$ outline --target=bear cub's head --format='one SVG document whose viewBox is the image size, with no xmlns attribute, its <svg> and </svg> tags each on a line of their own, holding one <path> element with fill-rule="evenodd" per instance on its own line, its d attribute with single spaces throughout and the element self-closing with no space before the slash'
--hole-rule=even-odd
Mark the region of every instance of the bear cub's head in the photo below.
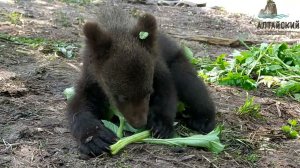
<svg viewBox="0 0 300 168">
<path fill-rule="evenodd" d="M 150 96 L 153 91 L 152 83 L 153 84 L 154 69 L 156 57 L 156 44 L 157 26 L 155 18 L 149 14 L 145 14 L 144 16 L 140 17 L 135 25 L 133 25 L 131 30 L 125 29 L 121 27 L 117 27 L 106 30 L 105 27 L 95 22 L 87 22 L 84 26 L 83 31 L 86 38 L 85 55 L 85 66 L 89 68 L 92 75 L 108 97 L 111 103 L 123 114 L 126 119 L 133 127 L 138 128 L 145 126 L 147 123 L 147 119 L 149 108 L 149 104 Z M 140 32 L 147 32 L 148 36 L 145 38 L 140 38 Z"/>
</svg>

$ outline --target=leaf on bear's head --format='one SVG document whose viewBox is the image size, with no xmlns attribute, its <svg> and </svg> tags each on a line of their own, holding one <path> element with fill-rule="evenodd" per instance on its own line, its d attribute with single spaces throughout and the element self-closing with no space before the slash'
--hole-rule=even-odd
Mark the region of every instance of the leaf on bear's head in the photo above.
<svg viewBox="0 0 300 168">
<path fill-rule="evenodd" d="M 150 33 L 146 32 L 141 31 L 139 34 L 139 38 L 142 40 L 146 39 L 149 35 L 149 34 Z"/>
</svg>

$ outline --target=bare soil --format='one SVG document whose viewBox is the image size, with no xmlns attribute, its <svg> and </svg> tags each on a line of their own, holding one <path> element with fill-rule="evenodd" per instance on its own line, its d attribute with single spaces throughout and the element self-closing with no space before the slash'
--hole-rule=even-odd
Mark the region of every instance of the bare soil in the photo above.
<svg viewBox="0 0 300 168">
<path fill-rule="evenodd" d="M 300 140 L 290 140 L 284 137 L 280 130 L 281 126 L 285 124 L 288 119 L 299 119 L 300 113 L 300 104 L 288 98 L 281 98 L 275 97 L 271 90 L 267 88 L 251 91 L 250 95 L 255 96 L 255 101 L 262 105 L 262 119 L 255 119 L 236 115 L 236 109 L 243 104 L 246 97 L 246 92 L 238 88 L 209 85 L 210 90 L 216 103 L 218 111 L 218 122 L 224 125 L 224 130 L 221 138 L 226 147 L 225 151 L 218 155 L 213 154 L 202 149 L 190 148 L 178 148 L 165 146 L 142 144 L 132 144 L 115 156 L 105 154 L 97 158 L 86 160 L 80 159 L 75 142 L 68 131 L 64 115 L 66 105 L 66 101 L 62 93 L 64 89 L 73 85 L 78 77 L 81 60 L 77 49 L 75 59 L 67 59 L 52 53 L 43 53 L 42 49 L 18 44 L 0 38 L 0 167 L 22 168 L 27 167 L 143 167 L 261 167 L 300 167 Z M 37 1 L 29 0 L 19 0 L 17 1 L 0 1 L 0 32 L 16 36 L 37 37 L 68 42 L 81 45 L 82 39 L 81 29 L 84 22 L 96 16 L 99 10 L 113 5 L 117 5 L 134 14 L 138 12 L 148 12 L 154 14 L 157 18 L 163 31 L 174 34 L 205 35 L 216 37 L 221 37 L 260 40 L 280 40 L 298 38 L 300 32 L 288 32 L 274 33 L 262 32 L 256 29 L 257 20 L 240 14 L 232 14 L 222 10 L 192 7 L 177 7 L 135 4 L 130 4 L 123 1 L 102 1 L 98 3 L 70 4 L 55 0 L 41 0 Z M 183 43 L 191 48 L 197 56 L 208 56 L 215 57 L 223 53 L 229 54 L 236 49 L 244 49 L 212 45 L 184 40 L 176 39 L 179 43 Z M 12 24 L 7 14 L 17 12 L 23 13 L 20 23 Z"/>
</svg>

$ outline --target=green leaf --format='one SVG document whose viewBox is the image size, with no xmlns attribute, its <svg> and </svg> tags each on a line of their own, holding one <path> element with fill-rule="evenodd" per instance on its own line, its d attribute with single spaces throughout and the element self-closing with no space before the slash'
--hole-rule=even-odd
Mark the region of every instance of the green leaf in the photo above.
<svg viewBox="0 0 300 168">
<path fill-rule="evenodd" d="M 264 50 L 270 45 L 266 43 L 261 43 L 260 50 Z"/>
<path fill-rule="evenodd" d="M 62 44 L 56 44 L 54 45 L 56 52 L 57 50 L 57 53 L 62 55 L 63 56 L 67 58 L 72 58 L 74 56 L 73 51 L 73 50 L 78 47 L 76 47 L 72 45 Z"/>
<path fill-rule="evenodd" d="M 295 93 L 297 94 L 293 94 L 293 95 L 295 99 L 295 100 L 300 102 L 300 93 Z"/>
<path fill-rule="evenodd" d="M 282 43 L 281 45 L 280 43 L 279 50 L 277 51 L 281 52 L 289 48 L 287 44 L 288 43 Z"/>
<path fill-rule="evenodd" d="M 215 153 L 219 153 L 223 150 L 225 146 L 224 145 L 220 143 L 219 135 L 221 132 L 222 128 L 223 127 L 219 126 L 218 127 L 213 130 L 213 131 L 206 135 L 195 135 L 188 137 L 180 138 L 160 139 L 152 138 L 148 138 L 151 134 L 149 130 L 134 134 L 134 135 L 120 139 L 119 141 L 114 144 L 110 146 L 111 152 L 113 155 L 117 153 L 128 144 L 138 142 L 143 142 L 147 143 L 158 144 L 176 146 L 184 146 L 203 147 L 207 148 L 211 151 Z"/>
<path fill-rule="evenodd" d="M 229 72 L 226 76 L 219 79 L 219 84 L 223 85 L 238 86 L 239 86 L 246 90 L 251 90 L 255 88 L 256 88 L 256 81 L 255 81 L 248 76 L 244 75 L 239 74 L 241 73 L 237 73 Z"/>
<path fill-rule="evenodd" d="M 245 64 L 249 65 L 253 63 L 255 61 L 254 57 L 249 57 L 245 60 Z"/>
<path fill-rule="evenodd" d="M 276 90 L 276 94 L 279 96 L 281 96 L 289 94 L 300 93 L 300 82 L 292 81 L 290 81 L 285 84 L 281 86 Z"/>
<path fill-rule="evenodd" d="M 274 71 L 282 69 L 283 68 L 279 65 L 271 65 L 267 67 L 270 71 Z"/>
<path fill-rule="evenodd" d="M 109 129 L 116 134 L 117 134 L 118 130 L 118 126 L 111 122 L 106 120 L 101 120 L 105 127 Z"/>
<path fill-rule="evenodd" d="M 220 126 L 216 128 L 213 131 L 206 135 L 193 135 L 189 137 L 178 138 L 164 139 L 160 139 L 150 138 L 144 139 L 141 141 L 148 143 L 157 144 L 161 144 L 175 146 L 183 146 L 202 147 L 206 148 L 214 153 L 219 153 L 223 150 L 225 146 L 224 145 L 220 143 L 220 140 L 218 136 L 221 132 L 221 128 Z"/>
<path fill-rule="evenodd" d="M 297 131 L 293 130 L 289 133 L 289 138 L 295 139 L 298 138 L 299 135 Z"/>
<path fill-rule="evenodd" d="M 75 88 L 73 87 L 69 87 L 71 88 L 66 88 L 63 92 L 63 93 L 68 101 L 72 99 L 74 97 L 75 93 Z"/>
<path fill-rule="evenodd" d="M 139 34 L 139 38 L 142 40 L 146 39 L 149 35 L 149 34 L 150 33 L 146 32 L 141 31 Z"/>
<path fill-rule="evenodd" d="M 135 133 L 139 131 L 139 130 L 134 128 L 127 122 L 125 122 L 124 130 L 130 132 Z"/>
<path fill-rule="evenodd" d="M 289 48 L 287 44 L 285 43 L 281 43 L 283 44 L 279 45 L 278 50 L 278 56 L 281 60 L 283 58 L 285 54 L 284 51 Z"/>
<path fill-rule="evenodd" d="M 235 65 L 240 65 L 246 62 L 245 61 L 245 60 L 250 57 L 253 57 L 253 53 L 250 51 L 244 51 L 240 52 L 236 50 L 235 50 L 233 54 L 234 54 L 234 58 L 235 58 L 237 64 Z"/>
<path fill-rule="evenodd" d="M 215 64 L 221 69 L 223 70 L 230 64 L 224 59 L 226 56 L 226 54 L 223 54 L 219 55 L 214 63 Z"/>
<path fill-rule="evenodd" d="M 292 129 L 291 128 L 291 127 L 287 125 L 283 125 L 285 126 L 281 126 L 283 127 L 281 128 L 284 133 L 290 133 Z"/>
<path fill-rule="evenodd" d="M 181 47 L 183 48 L 184 56 L 185 54 L 186 58 L 189 58 L 187 59 L 191 62 L 196 61 L 193 59 L 194 57 L 192 50 L 186 46 Z"/>
<path fill-rule="evenodd" d="M 288 120 L 288 122 L 292 127 L 296 127 L 297 125 L 297 120 L 293 119 L 292 120 Z"/>
</svg>

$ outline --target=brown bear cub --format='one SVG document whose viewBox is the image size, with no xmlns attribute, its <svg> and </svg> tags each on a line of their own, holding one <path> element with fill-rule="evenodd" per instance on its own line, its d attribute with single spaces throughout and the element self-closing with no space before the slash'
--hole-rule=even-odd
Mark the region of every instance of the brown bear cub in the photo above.
<svg viewBox="0 0 300 168">
<path fill-rule="evenodd" d="M 215 109 L 214 104 L 208 92 L 204 83 L 197 77 L 197 73 L 184 55 L 180 47 L 166 36 L 158 31 L 156 20 L 152 15 L 146 14 L 136 20 L 132 18 L 120 9 L 115 8 L 103 12 L 99 22 L 89 22 L 84 25 L 83 31 L 86 38 L 86 44 L 83 51 L 83 65 L 82 74 L 76 86 L 76 94 L 68 105 L 67 114 L 70 125 L 71 133 L 79 143 L 79 149 L 82 154 L 94 157 L 104 152 L 109 152 L 109 145 L 116 142 L 117 139 L 116 135 L 104 126 L 100 119 L 104 119 L 108 111 L 110 105 L 117 107 L 131 125 L 136 128 L 145 127 L 151 130 L 154 137 L 166 138 L 172 136 L 174 131 L 173 123 L 176 116 L 178 99 L 186 104 L 186 108 L 185 113 L 191 117 L 185 119 L 186 124 L 191 128 L 204 133 L 210 132 L 215 126 Z M 140 38 L 140 32 L 148 32 L 147 38 Z"/>
</svg>

